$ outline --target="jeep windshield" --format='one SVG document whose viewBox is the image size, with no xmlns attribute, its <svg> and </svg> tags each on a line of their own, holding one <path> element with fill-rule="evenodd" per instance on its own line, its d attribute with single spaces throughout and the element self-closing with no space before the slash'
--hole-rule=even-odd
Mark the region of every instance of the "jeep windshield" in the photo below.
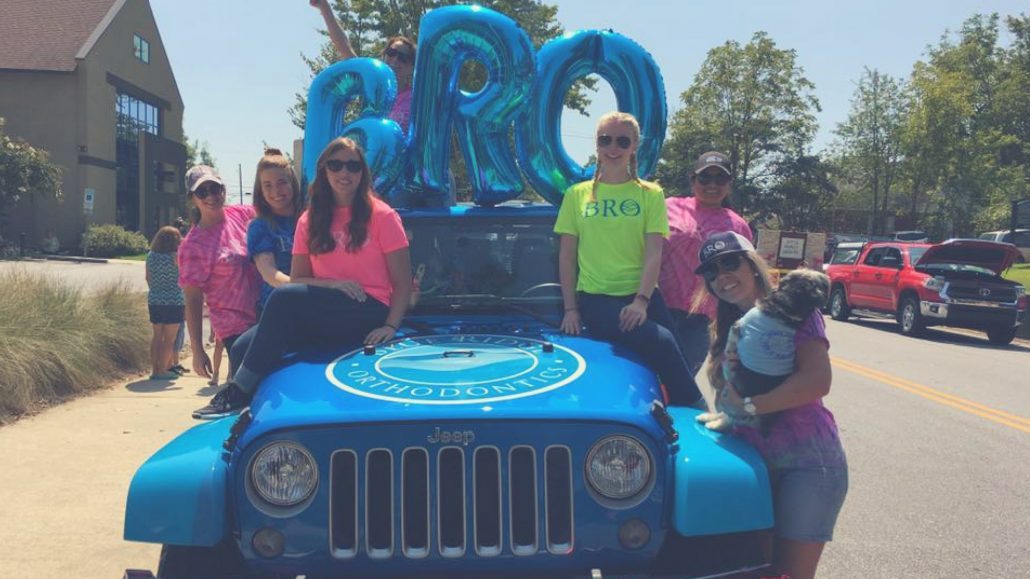
<svg viewBox="0 0 1030 579">
<path fill-rule="evenodd" d="M 415 313 L 428 313 L 461 309 L 529 309 L 538 314 L 561 313 L 561 293 L 558 281 L 558 236 L 553 233 L 554 212 L 528 216 L 524 213 L 510 218 L 504 215 L 476 216 L 470 213 L 440 217 L 418 215 L 404 216 L 405 227 L 409 237 L 411 259 L 417 294 Z"/>
</svg>

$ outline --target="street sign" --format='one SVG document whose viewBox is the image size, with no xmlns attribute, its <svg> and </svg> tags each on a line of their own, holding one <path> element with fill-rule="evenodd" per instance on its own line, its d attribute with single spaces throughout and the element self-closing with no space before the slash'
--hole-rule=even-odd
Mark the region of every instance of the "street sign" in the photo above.
<svg viewBox="0 0 1030 579">
<path fill-rule="evenodd" d="M 93 215 L 94 206 L 95 190 L 90 188 L 85 188 L 83 210 L 85 215 Z"/>
</svg>

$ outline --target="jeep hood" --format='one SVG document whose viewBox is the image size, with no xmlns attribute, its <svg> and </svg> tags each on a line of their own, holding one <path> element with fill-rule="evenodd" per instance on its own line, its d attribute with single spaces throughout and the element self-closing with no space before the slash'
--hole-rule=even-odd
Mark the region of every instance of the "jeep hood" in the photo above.
<svg viewBox="0 0 1030 579">
<path fill-rule="evenodd" d="M 629 352 L 597 340 L 546 333 L 533 336 L 476 334 L 406 336 L 370 351 L 308 355 L 266 378 L 250 406 L 254 419 L 246 438 L 273 430 L 342 423 L 369 423 L 484 419 L 640 421 L 653 400 L 662 396 L 655 374 Z"/>
<path fill-rule="evenodd" d="M 952 239 L 932 246 L 926 251 L 915 266 L 925 266 L 935 264 L 953 264 L 970 265 L 989 269 L 1000 275 L 1005 270 L 1009 268 L 1018 258 L 1020 254 L 1017 248 L 1011 244 L 981 240 Z"/>
</svg>

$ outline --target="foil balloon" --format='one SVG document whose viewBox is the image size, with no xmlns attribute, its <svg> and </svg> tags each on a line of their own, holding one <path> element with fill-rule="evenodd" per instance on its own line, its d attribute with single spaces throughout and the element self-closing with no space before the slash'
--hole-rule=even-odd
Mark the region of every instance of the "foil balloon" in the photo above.
<svg viewBox="0 0 1030 579">
<path fill-rule="evenodd" d="M 351 58 L 331 65 L 314 78 L 309 91 L 306 120 L 303 167 L 305 186 L 314 179 L 317 168 L 317 160 L 325 146 L 339 136 L 347 136 L 360 143 L 366 152 L 366 160 L 375 179 L 374 187 L 381 195 L 388 194 L 397 181 L 405 162 L 405 140 L 402 128 L 388 116 L 397 94 L 397 82 L 393 71 L 380 60 L 368 58 Z M 360 98 L 361 108 L 356 119 L 348 123 L 345 117 L 349 104 Z"/>
<path fill-rule="evenodd" d="M 666 131 L 667 108 L 664 85 L 660 70 L 650 54 L 634 41 L 610 30 L 586 30 L 568 34 L 545 44 L 537 54 L 537 67 L 527 114 L 516 123 L 516 149 L 520 165 L 532 187 L 548 201 L 560 205 L 563 192 L 572 184 L 593 177 L 593 168 L 584 168 L 569 157 L 562 143 L 560 129 L 565 96 L 574 81 L 596 73 L 610 84 L 616 97 L 618 110 L 633 114 L 640 124 L 641 138 L 637 154 L 639 175 L 643 177 L 651 175 L 655 169 Z"/>
<path fill-rule="evenodd" d="M 407 187 L 422 191 L 424 205 L 447 205 L 450 194 L 449 163 L 452 133 L 456 130 L 477 204 L 489 206 L 516 197 L 523 189 L 522 177 L 510 149 L 509 135 L 515 119 L 526 111 L 535 64 L 533 47 L 527 34 L 511 19 L 499 13 L 477 6 L 450 6 L 431 11 L 422 18 L 419 35 L 419 46 L 413 92 L 408 182 Z M 473 93 L 460 91 L 458 84 L 462 64 L 471 61 L 478 61 L 486 71 L 486 81 L 481 89 Z"/>
</svg>

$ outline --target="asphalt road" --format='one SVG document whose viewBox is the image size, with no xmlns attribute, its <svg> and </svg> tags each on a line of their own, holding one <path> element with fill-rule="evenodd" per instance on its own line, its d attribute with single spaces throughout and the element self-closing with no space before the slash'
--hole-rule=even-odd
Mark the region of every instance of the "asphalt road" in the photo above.
<svg viewBox="0 0 1030 579">
<path fill-rule="evenodd" d="M 932 331 L 928 340 L 901 337 L 891 322 L 840 323 L 827 320 L 834 370 L 833 389 L 826 402 L 837 418 L 850 462 L 850 490 L 834 538 L 825 553 L 819 577 L 1030 577 L 1030 343 L 1023 341 L 1004 348 L 989 346 L 982 335 Z M 0 560 L 0 577 L 118 578 L 126 567 L 156 568 L 158 546 L 123 542 L 121 532 L 126 490 L 137 465 L 192 422 L 187 414 L 214 393 L 201 379 L 188 378 L 172 383 L 156 383 L 137 377 L 90 397 L 79 399 L 0 429 L 0 450 L 7 461 L 0 473 L 0 542 L 6 546 Z M 43 264 L 90 285 L 123 276 L 134 284 L 143 281 L 141 265 Z"/>
</svg>

